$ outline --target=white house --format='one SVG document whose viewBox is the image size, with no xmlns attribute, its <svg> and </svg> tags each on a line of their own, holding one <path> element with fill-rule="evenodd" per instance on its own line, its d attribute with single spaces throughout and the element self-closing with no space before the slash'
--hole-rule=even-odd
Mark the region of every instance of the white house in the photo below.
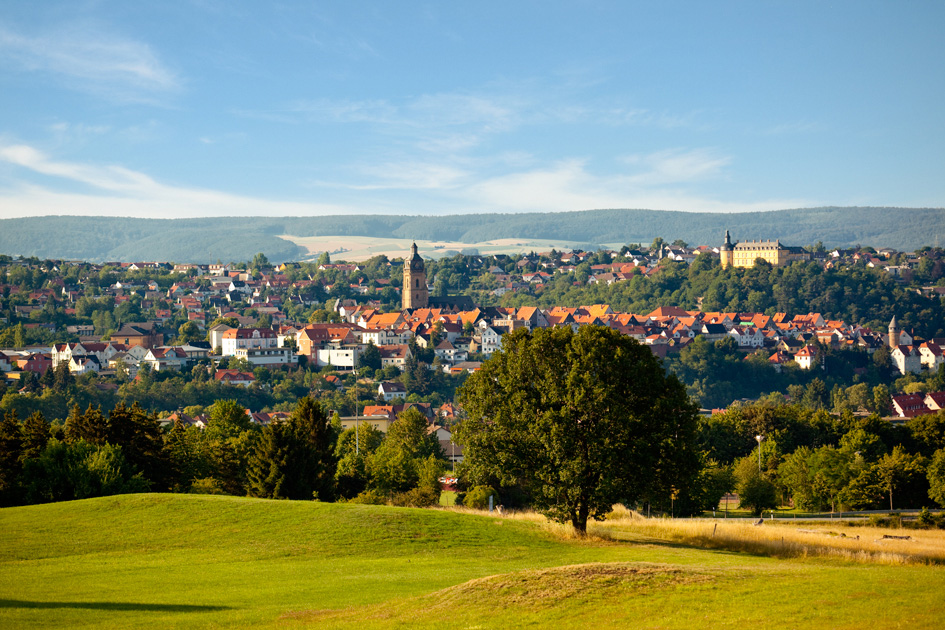
<svg viewBox="0 0 945 630">
<path fill-rule="evenodd" d="M 396 382 L 381 382 L 378 387 L 378 394 L 386 403 L 398 398 L 406 398 L 407 392 L 403 384 Z"/>
<path fill-rule="evenodd" d="M 284 365 L 296 363 L 298 358 L 290 348 L 279 348 L 277 334 L 272 329 L 258 328 L 239 328 L 225 331 L 222 336 L 221 347 L 223 356 L 233 356 L 246 359 L 253 365 Z"/>
<path fill-rule="evenodd" d="M 891 358 L 897 370 L 902 374 L 912 373 L 917 374 L 921 372 L 922 365 L 921 356 L 917 350 L 912 345 L 899 345 L 892 349 Z"/>
</svg>

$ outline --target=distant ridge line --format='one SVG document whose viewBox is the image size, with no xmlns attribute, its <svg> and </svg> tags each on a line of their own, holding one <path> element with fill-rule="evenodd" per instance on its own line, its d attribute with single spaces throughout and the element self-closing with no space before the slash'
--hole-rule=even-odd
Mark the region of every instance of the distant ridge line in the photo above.
<svg viewBox="0 0 945 630">
<path fill-rule="evenodd" d="M 538 213 L 490 213 L 434 216 L 420 215 L 341 215 L 310 217 L 224 217 L 181 219 L 161 219 L 70 215 L 0 219 L 0 254 L 100 261 L 172 260 L 182 262 L 202 262 L 248 260 L 261 251 L 272 261 L 298 260 L 307 251 L 280 236 L 306 237 L 321 236 L 381 237 L 469 243 L 512 238 L 580 242 L 592 247 L 606 244 L 639 242 L 647 245 L 658 235 L 669 241 L 680 239 L 692 245 L 719 245 L 727 228 L 735 239 L 777 239 L 788 245 L 803 246 L 821 242 L 827 247 L 889 247 L 904 251 L 935 245 L 934 240 L 945 231 L 945 208 L 857 207 L 834 206 L 753 212 L 719 213 L 629 209 L 603 209 Z"/>
</svg>

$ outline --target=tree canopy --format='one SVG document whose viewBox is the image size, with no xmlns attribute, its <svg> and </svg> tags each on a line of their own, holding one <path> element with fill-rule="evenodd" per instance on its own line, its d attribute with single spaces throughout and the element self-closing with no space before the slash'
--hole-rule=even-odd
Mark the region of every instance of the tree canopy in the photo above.
<svg viewBox="0 0 945 630">
<path fill-rule="evenodd" d="M 650 351 L 632 339 L 606 327 L 585 326 L 574 332 L 569 328 L 519 330 L 503 338 L 503 350 L 484 363 L 481 370 L 470 376 L 460 393 L 460 400 L 469 417 L 457 430 L 457 440 L 464 444 L 467 473 L 473 482 L 487 483 L 495 479 L 505 486 L 520 486 L 531 494 L 534 505 L 556 520 L 570 522 L 578 533 L 585 534 L 588 518 L 602 519 L 616 501 L 633 501 L 671 494 L 691 481 L 701 466 L 694 447 L 697 411 L 676 376 L 667 375 Z"/>
</svg>

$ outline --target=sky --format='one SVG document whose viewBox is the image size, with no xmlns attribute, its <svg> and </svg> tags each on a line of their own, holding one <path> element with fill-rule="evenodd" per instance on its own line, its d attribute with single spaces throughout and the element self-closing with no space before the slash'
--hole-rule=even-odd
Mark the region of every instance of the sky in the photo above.
<svg viewBox="0 0 945 630">
<path fill-rule="evenodd" d="M 617 208 L 725 212 L 828 206 L 945 207 L 945 3 L 936 0 L 901 2 L 747 1 L 492 1 L 464 2 L 167 0 L 159 2 L 66 0 L 6 0 L 0 4 L 0 218 L 61 214 L 140 217 L 303 216 L 362 214 L 436 215 L 487 212 L 539 212 Z"/>
</svg>

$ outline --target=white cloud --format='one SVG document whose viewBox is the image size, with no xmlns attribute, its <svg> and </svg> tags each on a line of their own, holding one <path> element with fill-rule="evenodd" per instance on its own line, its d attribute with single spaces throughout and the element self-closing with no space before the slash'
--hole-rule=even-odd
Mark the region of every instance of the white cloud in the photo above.
<svg viewBox="0 0 945 630">
<path fill-rule="evenodd" d="M 55 180 L 50 185 L 18 182 L 0 189 L 0 218 L 60 214 L 157 217 L 161 218 L 240 216 L 301 216 L 376 213 L 405 214 L 435 214 L 469 212 L 569 211 L 602 208 L 641 208 L 663 210 L 719 212 L 758 211 L 817 205 L 805 199 L 771 199 L 751 201 L 721 201 L 692 190 L 692 182 L 720 177 L 729 159 L 707 150 L 675 150 L 628 158 L 628 172 L 605 175 L 592 173 L 584 160 L 572 159 L 537 167 L 530 155 L 518 156 L 517 172 L 494 176 L 481 175 L 471 168 L 428 162 L 394 162 L 363 168 L 372 183 L 357 185 L 335 182 L 315 182 L 324 192 L 341 191 L 347 202 L 307 203 L 242 196 L 215 190 L 168 185 L 138 171 L 115 165 L 92 165 L 55 160 L 30 145 L 0 145 L 0 162 Z M 87 187 L 87 193 L 58 192 L 59 182 Z"/>
<path fill-rule="evenodd" d="M 352 208 L 341 205 L 306 203 L 248 197 L 207 189 L 180 187 L 159 183 L 148 175 L 119 166 L 86 165 L 52 160 L 40 151 L 27 145 L 0 145 L 0 160 L 39 174 L 87 186 L 90 194 L 64 193 L 30 184 L 21 183 L 0 191 L 0 218 L 46 215 L 97 215 L 175 218 L 206 216 L 285 216 L 343 214 L 352 213 Z"/>
<path fill-rule="evenodd" d="M 719 176 L 731 160 L 726 156 L 722 156 L 709 149 L 696 149 L 692 150 L 668 149 L 646 155 L 636 155 L 623 158 L 624 162 L 632 166 L 642 166 L 645 170 L 628 178 L 631 184 L 647 186 L 662 184 L 689 182 L 708 179 Z"/>
<path fill-rule="evenodd" d="M 353 186 L 350 188 L 365 190 L 382 189 L 433 190 L 455 188 L 470 175 L 464 170 L 443 164 L 427 163 L 404 163 L 398 162 L 366 167 L 363 170 L 372 181 L 371 184 Z"/>
<path fill-rule="evenodd" d="M 119 100 L 144 101 L 154 100 L 155 95 L 178 89 L 181 85 L 178 77 L 161 62 L 149 46 L 143 43 L 114 36 L 93 25 L 87 24 L 76 24 L 50 33 L 37 36 L 27 36 L 0 25 L 0 58 L 6 58 L 28 71 L 46 72 L 68 79 L 71 88 L 97 93 L 104 93 Z"/>
<path fill-rule="evenodd" d="M 481 207 L 505 211 L 566 211 L 609 208 L 624 208 L 705 212 L 728 212 L 761 211 L 813 205 L 808 201 L 800 199 L 774 199 L 744 202 L 721 201 L 691 192 L 676 184 L 695 174 L 713 168 L 695 161 L 651 158 L 650 162 L 655 165 L 654 176 L 649 177 L 644 174 L 599 176 L 587 172 L 584 161 L 576 160 L 563 161 L 548 168 L 531 170 L 487 179 L 469 187 L 470 197 Z"/>
</svg>

